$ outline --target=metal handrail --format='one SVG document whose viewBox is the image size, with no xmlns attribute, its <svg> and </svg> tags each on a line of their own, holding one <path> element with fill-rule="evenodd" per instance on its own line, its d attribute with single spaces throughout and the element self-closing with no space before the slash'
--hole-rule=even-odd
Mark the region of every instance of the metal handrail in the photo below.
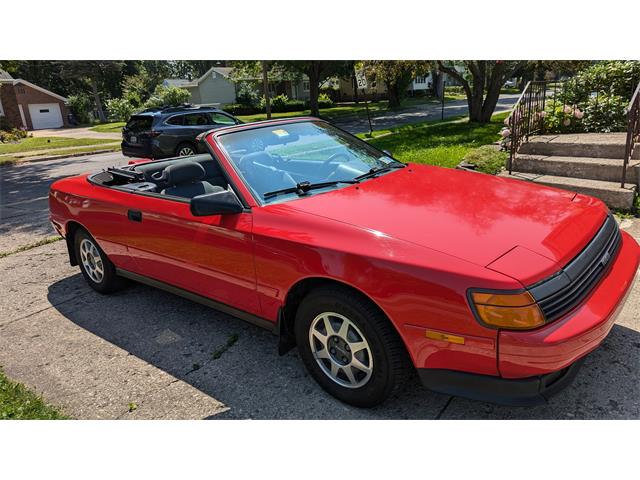
<svg viewBox="0 0 640 480">
<path fill-rule="evenodd" d="M 543 81 L 529 81 L 526 85 L 523 91 L 507 119 L 510 131 L 510 151 L 508 163 L 508 171 L 510 175 L 512 174 L 513 160 L 523 141 L 533 134 L 538 133 L 542 133 L 544 129 L 544 114 L 546 97 L 547 82 Z"/>
<path fill-rule="evenodd" d="M 628 124 L 625 151 L 625 155 L 623 161 L 623 167 L 621 181 L 621 187 L 624 188 L 626 183 L 626 174 L 628 164 L 633 154 L 635 143 L 640 140 L 640 83 L 639 83 L 627 108 L 627 112 Z"/>
</svg>

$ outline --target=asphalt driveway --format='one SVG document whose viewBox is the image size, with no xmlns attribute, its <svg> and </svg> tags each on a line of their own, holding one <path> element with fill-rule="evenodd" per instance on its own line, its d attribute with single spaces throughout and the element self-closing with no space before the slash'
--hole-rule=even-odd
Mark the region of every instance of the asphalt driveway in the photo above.
<svg viewBox="0 0 640 480">
<path fill-rule="evenodd" d="M 135 285 L 113 296 L 102 296 L 87 287 L 77 268 L 69 267 L 63 241 L 0 258 L 0 288 L 3 293 L 0 303 L 0 363 L 10 378 L 23 382 L 76 418 L 224 418 L 307 419 L 320 418 L 343 419 L 482 419 L 486 418 L 537 419 L 640 419 L 640 289 L 637 282 L 626 306 L 605 343 L 588 357 L 574 384 L 554 398 L 548 405 L 530 408 L 504 407 L 427 392 L 415 378 L 403 393 L 380 407 L 366 411 L 342 404 L 323 392 L 306 373 L 295 350 L 280 358 L 277 354 L 277 338 L 269 332 L 173 295 L 141 285 Z M 623 227 L 640 239 L 640 221 L 624 221 Z"/>
</svg>

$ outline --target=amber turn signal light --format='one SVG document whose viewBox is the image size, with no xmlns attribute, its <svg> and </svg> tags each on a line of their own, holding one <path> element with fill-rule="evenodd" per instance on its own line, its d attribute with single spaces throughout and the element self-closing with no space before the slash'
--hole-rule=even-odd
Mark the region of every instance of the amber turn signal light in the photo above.
<svg viewBox="0 0 640 480">
<path fill-rule="evenodd" d="M 544 315 L 529 292 L 524 292 L 512 294 L 481 292 L 472 292 L 471 297 L 474 304 L 476 312 L 480 320 L 487 325 L 498 328 L 513 329 L 531 329 L 543 325 L 545 321 Z"/>
</svg>

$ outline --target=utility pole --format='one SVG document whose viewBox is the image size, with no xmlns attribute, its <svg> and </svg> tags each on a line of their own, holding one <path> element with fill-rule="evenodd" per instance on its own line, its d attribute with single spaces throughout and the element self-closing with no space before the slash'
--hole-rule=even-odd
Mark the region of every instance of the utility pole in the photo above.
<svg viewBox="0 0 640 480">
<path fill-rule="evenodd" d="M 262 63 L 263 82 L 263 86 L 265 102 L 265 107 L 267 119 L 271 119 L 271 114 L 270 97 L 268 77 L 268 62 L 263 60 Z"/>
</svg>

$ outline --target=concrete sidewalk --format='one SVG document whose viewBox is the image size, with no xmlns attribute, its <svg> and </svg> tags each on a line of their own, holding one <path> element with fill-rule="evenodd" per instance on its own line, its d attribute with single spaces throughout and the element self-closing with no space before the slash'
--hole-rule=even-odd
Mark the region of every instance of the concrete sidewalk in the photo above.
<svg viewBox="0 0 640 480">
<path fill-rule="evenodd" d="M 31 132 L 34 137 L 54 137 L 77 138 L 84 138 L 107 139 L 122 140 L 122 134 L 119 132 L 97 132 L 90 129 L 93 127 L 74 127 L 70 128 L 47 129 L 39 130 L 35 130 Z"/>
<path fill-rule="evenodd" d="M 3 293 L 0 303 L 0 362 L 9 377 L 25 384 L 75 418 L 143 418 L 166 419 L 178 418 L 355 419 L 437 419 L 640 419 L 640 288 L 637 281 L 626 305 L 609 336 L 598 350 L 589 355 L 575 382 L 547 405 L 529 408 L 504 407 L 428 392 L 414 379 L 403 393 L 379 407 L 370 410 L 358 409 L 342 404 L 323 392 L 306 373 L 295 350 L 283 357 L 277 356 L 277 338 L 270 333 L 236 319 L 178 297 L 138 284 L 111 296 L 100 295 L 88 287 L 76 267 L 69 267 L 64 242 L 57 242 L 0 259 L 0 288 Z M 624 220 L 621 226 L 640 240 L 640 220 Z M 135 404 L 136 410 L 130 411 L 129 404 Z M 227 342 L 234 344 L 225 350 Z"/>
</svg>

